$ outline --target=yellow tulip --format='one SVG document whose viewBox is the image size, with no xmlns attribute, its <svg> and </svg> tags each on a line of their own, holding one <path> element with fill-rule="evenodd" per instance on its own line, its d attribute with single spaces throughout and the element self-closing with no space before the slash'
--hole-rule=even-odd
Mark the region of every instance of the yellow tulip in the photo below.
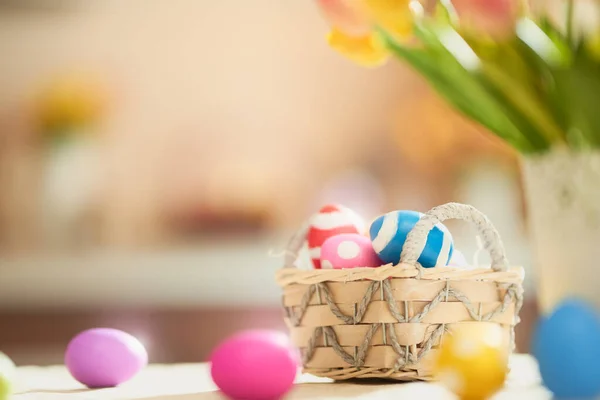
<svg viewBox="0 0 600 400">
<path fill-rule="evenodd" d="M 328 36 L 328 42 L 331 47 L 339 53 L 345 56 L 349 59 L 361 65 L 371 67 L 378 66 L 384 63 L 388 59 L 389 54 L 384 44 L 381 39 L 376 33 L 372 33 L 366 36 L 359 37 L 349 36 L 337 29 L 333 29 Z"/>
<path fill-rule="evenodd" d="M 411 0 L 364 0 L 371 19 L 374 25 L 378 26 L 387 32 L 397 40 L 402 40 L 408 37 L 412 31 L 412 23 L 413 19 L 410 7 Z"/>
<path fill-rule="evenodd" d="M 335 50 L 346 57 L 364 66 L 377 66 L 383 64 L 388 58 L 387 50 L 382 40 L 374 30 L 376 27 L 384 30 L 397 40 L 402 41 L 411 34 L 412 25 L 411 0 L 318 0 L 319 5 L 328 22 L 333 27 L 328 36 L 328 43 Z"/>
</svg>

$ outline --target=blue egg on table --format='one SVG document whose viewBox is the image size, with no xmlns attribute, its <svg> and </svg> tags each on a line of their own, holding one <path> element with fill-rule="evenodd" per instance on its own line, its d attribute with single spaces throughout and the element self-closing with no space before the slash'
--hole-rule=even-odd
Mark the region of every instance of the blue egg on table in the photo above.
<svg viewBox="0 0 600 400">
<path fill-rule="evenodd" d="M 537 360 L 544 385 L 558 398 L 596 398 L 600 393 L 600 319 L 595 310 L 585 302 L 575 299 L 568 299 L 558 305 L 550 315 L 541 319 L 533 336 L 532 351 Z"/>
<path fill-rule="evenodd" d="M 401 210 L 391 212 L 378 217 L 371 225 L 369 232 L 373 247 L 381 260 L 385 263 L 398 264 L 402 250 L 408 234 L 424 214 L 415 211 Z M 418 261 L 423 267 L 427 268 L 443 266 L 447 265 L 452 255 L 454 246 L 452 236 L 448 230 L 443 224 L 439 223 L 429 232 L 425 246 L 420 255 Z"/>
</svg>

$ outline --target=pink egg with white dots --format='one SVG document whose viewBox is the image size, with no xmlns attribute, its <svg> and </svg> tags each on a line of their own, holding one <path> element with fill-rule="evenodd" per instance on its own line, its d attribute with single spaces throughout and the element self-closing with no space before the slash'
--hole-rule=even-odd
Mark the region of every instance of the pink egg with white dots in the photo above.
<svg viewBox="0 0 600 400">
<path fill-rule="evenodd" d="M 329 238 L 322 244 L 321 251 L 321 267 L 324 269 L 339 269 L 363 267 L 378 267 L 383 264 L 373 249 L 371 241 L 368 237 L 358 234 L 340 234 Z"/>
</svg>

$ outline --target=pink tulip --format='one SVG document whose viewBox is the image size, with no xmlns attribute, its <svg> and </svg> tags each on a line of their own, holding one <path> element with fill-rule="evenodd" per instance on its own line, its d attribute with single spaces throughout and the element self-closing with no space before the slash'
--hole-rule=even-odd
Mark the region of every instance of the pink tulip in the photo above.
<svg viewBox="0 0 600 400">
<path fill-rule="evenodd" d="M 461 28 L 471 31 L 475 31 L 481 33 L 485 33 L 493 37 L 503 36 L 511 32 L 514 26 L 518 11 L 518 0 L 452 0 L 452 3 L 458 15 Z"/>
<path fill-rule="evenodd" d="M 338 29 L 347 35 L 356 37 L 369 35 L 371 28 L 371 24 L 365 8 L 364 10 L 364 0 L 316 0 L 322 12 L 330 25 Z"/>
</svg>

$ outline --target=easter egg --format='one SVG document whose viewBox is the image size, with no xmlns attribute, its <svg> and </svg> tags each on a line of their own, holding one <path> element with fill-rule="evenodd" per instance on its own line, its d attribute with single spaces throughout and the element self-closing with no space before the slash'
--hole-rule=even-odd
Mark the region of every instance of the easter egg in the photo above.
<svg viewBox="0 0 600 400">
<path fill-rule="evenodd" d="M 383 264 L 373 249 L 370 239 L 365 236 L 358 234 L 340 234 L 329 238 L 324 242 L 321 248 L 321 267 L 337 269 L 363 267 L 377 267 Z"/>
<path fill-rule="evenodd" d="M 404 243 L 408 234 L 423 215 L 422 213 L 411 211 L 394 211 L 376 218 L 371 225 L 369 232 L 375 252 L 384 263 L 389 263 L 396 264 L 400 261 L 400 257 Z M 452 236 L 448 230 L 443 224 L 439 223 L 428 233 L 426 244 L 417 261 L 425 268 L 429 268 L 439 266 L 446 266 L 452 255 L 453 251 L 453 241 Z"/>
<path fill-rule="evenodd" d="M 598 365 L 600 358 L 600 321 L 596 312 L 591 306 L 580 300 L 574 299 L 567 299 L 558 305 L 550 315 L 541 319 L 533 336 L 532 351 L 538 362 L 541 376 L 546 387 L 558 398 L 594 398 L 600 395 L 600 369 Z"/>
<path fill-rule="evenodd" d="M 360 217 L 354 212 L 348 208 L 340 205 L 326 205 L 320 209 L 318 213 L 312 216 L 309 221 L 309 227 L 307 235 L 308 246 L 312 263 L 316 269 L 321 269 L 321 247 L 326 240 L 333 236 L 346 233 L 360 233 L 364 230 L 364 225 Z"/>
<path fill-rule="evenodd" d="M 0 352 L 0 400 L 7 400 L 10 396 L 12 392 L 13 388 L 13 381 L 16 373 L 16 369 L 15 365 L 11 359 L 7 356 L 4 353 Z"/>
<path fill-rule="evenodd" d="M 140 341 L 130 334 L 116 329 L 104 328 L 95 328 L 81 332 L 72 339 L 68 345 L 65 355 L 65 364 L 72 376 L 78 381 L 91 388 L 110 387 L 116 386 L 127 381 L 137 374 L 148 363 L 148 356 L 146 350 Z"/>
<path fill-rule="evenodd" d="M 506 342 L 506 335 L 498 325 L 480 324 L 469 324 L 469 326 L 445 335 L 443 339 L 442 346 L 434 362 L 434 376 L 444 385 L 461 399 L 485 399 L 501 389 L 506 379 L 508 358 Z"/>
<path fill-rule="evenodd" d="M 218 346 L 211 355 L 211 375 L 213 380 L 223 393 L 233 399 L 258 400 L 266 400 L 279 399 L 292 388 L 299 366 L 299 356 L 287 336 L 280 332 L 267 330 L 252 330 L 241 332 L 227 339 Z"/>
</svg>

